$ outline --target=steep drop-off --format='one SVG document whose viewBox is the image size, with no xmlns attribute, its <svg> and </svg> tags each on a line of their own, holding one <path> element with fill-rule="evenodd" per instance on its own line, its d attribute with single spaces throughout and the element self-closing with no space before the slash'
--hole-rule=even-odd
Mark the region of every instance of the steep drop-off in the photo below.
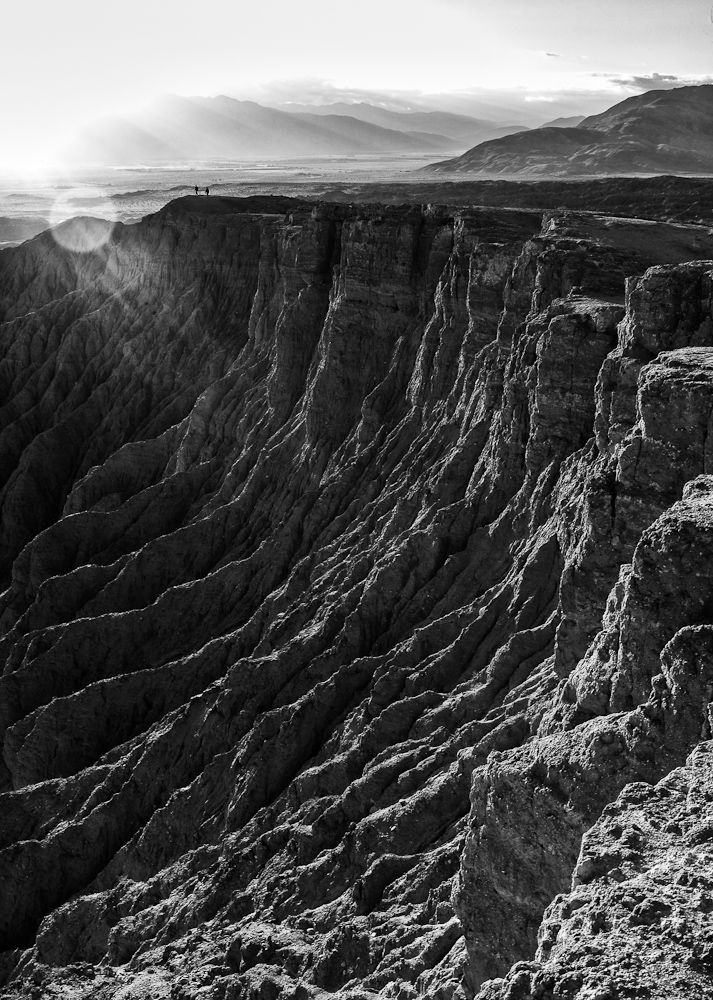
<svg viewBox="0 0 713 1000">
<path fill-rule="evenodd" d="M 708 861 L 709 810 L 713 493 L 708 427 L 713 406 L 713 240 L 705 229 L 641 221 L 502 210 L 292 204 L 186 198 L 134 226 L 120 227 L 93 253 L 70 252 L 47 233 L 0 256 L 0 528 L 3 773 L 0 800 L 0 927 L 4 997 L 193 998 L 414 998 L 646 997 L 664 979 L 671 997 L 710 996 Z M 688 849 L 698 881 L 679 879 Z"/>
</svg>

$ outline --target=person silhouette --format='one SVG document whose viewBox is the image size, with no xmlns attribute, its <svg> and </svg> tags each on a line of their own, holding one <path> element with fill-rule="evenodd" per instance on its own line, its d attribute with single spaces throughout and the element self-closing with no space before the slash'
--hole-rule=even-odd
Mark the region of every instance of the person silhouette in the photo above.
<svg viewBox="0 0 713 1000">
<path fill-rule="evenodd" d="M 195 185 L 195 195 L 197 196 L 199 192 L 199 189 L 197 185 Z"/>
<path fill-rule="evenodd" d="M 205 191 L 206 196 L 209 196 L 209 187 L 207 187 L 206 186 Z"/>
</svg>

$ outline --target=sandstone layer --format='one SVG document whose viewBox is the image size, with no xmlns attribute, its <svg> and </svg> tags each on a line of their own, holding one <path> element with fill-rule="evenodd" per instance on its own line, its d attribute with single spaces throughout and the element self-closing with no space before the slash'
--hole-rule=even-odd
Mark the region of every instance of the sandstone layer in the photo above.
<svg viewBox="0 0 713 1000">
<path fill-rule="evenodd" d="M 364 206 L 186 198 L 133 226 L 120 226 L 93 252 L 68 251 L 47 233 L 0 255 L 0 497 L 2 793 L 0 797 L 0 996 L 123 998 L 412 998 L 701 997 L 713 995 L 709 920 L 711 755 L 713 492 L 709 427 L 713 410 L 713 239 L 700 227 L 532 211 Z"/>
</svg>

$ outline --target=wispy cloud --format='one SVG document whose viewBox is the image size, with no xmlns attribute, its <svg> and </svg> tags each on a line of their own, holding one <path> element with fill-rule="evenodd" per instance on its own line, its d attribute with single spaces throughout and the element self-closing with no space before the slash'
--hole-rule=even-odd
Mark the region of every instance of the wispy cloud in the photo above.
<svg viewBox="0 0 713 1000">
<path fill-rule="evenodd" d="M 492 88 L 479 87 L 435 93 L 410 89 L 375 89 L 339 86 L 325 78 L 280 79 L 248 86 L 226 87 L 220 91 L 238 99 L 250 99 L 262 104 L 283 107 L 289 105 L 322 105 L 364 102 L 393 111 L 413 111 L 436 110 L 449 111 L 498 122 L 534 125 L 539 123 L 543 114 L 562 116 L 599 113 L 611 105 L 614 88 L 609 82 L 592 87 L 592 76 L 588 74 L 580 88 L 539 89 L 534 87 Z"/>
<path fill-rule="evenodd" d="M 541 86 L 502 88 L 477 88 L 447 91 L 437 93 L 412 89 L 378 89 L 340 86 L 326 78 L 310 77 L 278 80 L 247 86 L 223 88 L 222 92 L 240 99 L 250 99 L 259 103 L 278 107 L 328 105 L 334 103 L 352 104 L 362 102 L 393 111 L 421 111 L 432 110 L 449 111 L 503 124 L 541 125 L 543 121 L 558 117 L 598 114 L 632 94 L 649 90 L 712 82 L 713 77 L 689 78 L 659 73 L 626 76 L 609 73 L 587 73 L 578 76 L 578 84 L 550 89 Z"/>
<path fill-rule="evenodd" d="M 689 77 L 683 77 L 672 74 L 663 74 L 655 72 L 645 75 L 617 76 L 610 74 L 592 74 L 600 78 L 605 78 L 615 85 L 643 92 L 656 89 L 673 89 L 684 86 L 690 86 L 713 83 L 713 76 Z"/>
<path fill-rule="evenodd" d="M 229 96 L 252 99 L 260 103 L 275 104 L 325 105 L 338 102 L 349 104 L 363 102 L 397 111 L 422 110 L 421 93 L 413 90 L 377 90 L 354 87 L 341 87 L 326 79 L 314 78 L 298 78 L 300 79 L 277 80 L 229 90 Z"/>
</svg>

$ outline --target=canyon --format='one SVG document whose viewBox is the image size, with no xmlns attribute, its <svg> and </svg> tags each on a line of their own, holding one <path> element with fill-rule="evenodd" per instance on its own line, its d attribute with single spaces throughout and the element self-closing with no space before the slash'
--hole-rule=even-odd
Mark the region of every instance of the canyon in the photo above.
<svg viewBox="0 0 713 1000">
<path fill-rule="evenodd" d="M 0 724 L 0 996 L 9 1000 L 62 997 L 108 1000 L 323 1000 L 327 995 L 352 1000 L 611 1000 L 713 996 L 713 741 L 713 596 L 709 572 L 713 553 L 713 233 L 707 226 L 563 210 L 310 202 L 288 197 L 222 198 L 181 197 L 133 226 L 77 218 L 0 254 Z"/>
</svg>

